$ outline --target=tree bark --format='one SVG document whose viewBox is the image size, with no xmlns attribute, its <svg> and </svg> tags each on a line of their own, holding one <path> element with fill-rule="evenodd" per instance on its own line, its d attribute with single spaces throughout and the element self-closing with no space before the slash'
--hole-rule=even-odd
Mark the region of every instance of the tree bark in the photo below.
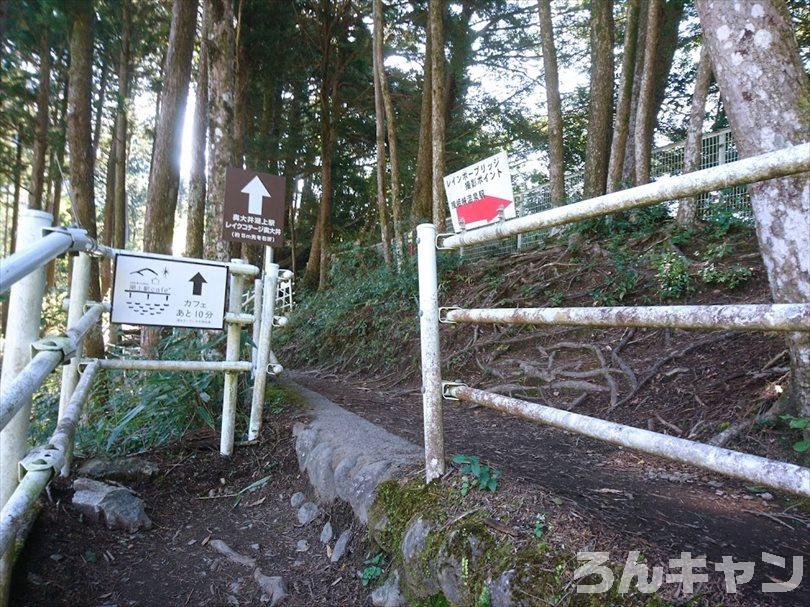
<svg viewBox="0 0 810 607">
<path fill-rule="evenodd" d="M 105 48 L 102 52 L 102 66 L 94 114 L 95 114 L 95 124 L 93 130 L 93 154 L 97 154 L 100 138 L 104 109 L 104 105 L 109 75 L 109 56 Z"/>
<path fill-rule="evenodd" d="M 208 112 L 208 69 L 207 50 L 205 41 L 207 36 L 207 6 L 204 6 L 201 30 L 201 37 L 195 99 L 194 134 L 189 193 L 186 244 L 185 254 L 190 257 L 199 258 L 203 256 L 205 224 L 205 202 L 206 192 L 205 153 L 207 138 Z"/>
<path fill-rule="evenodd" d="M 380 78 L 385 110 L 390 169 L 390 179 L 391 205 L 394 241 L 393 245 L 396 264 L 399 269 L 403 258 L 402 218 L 400 186 L 398 143 L 396 124 L 396 117 L 384 65 L 381 61 L 380 68 Z"/>
<path fill-rule="evenodd" d="M 432 130 L 432 100 L 431 96 L 432 78 L 432 57 L 431 40 L 429 24 L 426 24 L 426 46 L 420 116 L 420 121 L 417 154 L 416 169 L 411 210 L 413 224 L 432 220 L 432 203 L 431 196 L 432 180 L 431 176 L 432 158 L 431 134 Z"/>
<path fill-rule="evenodd" d="M 65 6 L 69 13 L 71 24 L 69 40 L 70 57 L 67 124 L 68 147 L 70 154 L 70 174 L 71 196 L 76 215 L 75 219 L 93 239 L 97 237 L 96 212 L 94 193 L 94 157 L 92 148 L 91 111 L 93 46 L 93 26 L 94 14 L 91 0 L 77 0 Z M 104 347 L 100 332 L 92 331 L 84 342 L 88 357 L 102 357 Z M 90 300 L 101 301 L 99 278 L 99 264 L 94 258 L 91 263 L 91 273 L 88 296 Z"/>
<path fill-rule="evenodd" d="M 53 216 L 55 225 L 60 225 L 62 189 L 63 178 L 61 169 L 64 165 L 64 160 L 66 144 L 66 122 L 69 81 L 66 72 L 63 79 L 62 94 L 57 121 L 59 135 L 56 143 L 53 157 L 55 164 L 49 170 L 49 178 L 53 183 L 53 193 L 48 205 L 48 211 Z M 46 267 L 46 291 L 54 287 L 56 261 L 51 261 Z"/>
<path fill-rule="evenodd" d="M 445 84 L 444 80 L 445 62 L 443 27 L 443 7 L 444 3 L 439 0 L 429 0 L 429 23 L 431 50 L 431 164 L 432 168 L 431 183 L 432 209 L 432 219 L 439 232 L 444 232 L 446 214 L 444 202 L 444 187 L 443 180 L 445 168 Z"/>
<path fill-rule="evenodd" d="M 739 11 L 730 3 L 707 0 L 696 0 L 704 37 L 740 156 L 746 157 L 810 141 L 810 115 L 807 111 L 810 83 L 803 67 L 786 5 L 780 0 L 739 0 Z M 748 186 L 757 227 L 757 234 L 774 301 L 779 303 L 810 302 L 810 175 L 804 173 L 795 176 L 765 181 Z M 810 333 L 795 333 L 788 337 L 792 371 L 790 393 L 792 401 L 802 414 L 810 416 Z"/>
<path fill-rule="evenodd" d="M 171 254 L 179 182 L 179 169 L 183 119 L 186 105 L 197 12 L 197 0 L 174 0 L 171 27 L 164 71 L 161 106 L 155 137 L 154 153 L 147 194 L 144 228 L 144 251 Z"/>
<path fill-rule="evenodd" d="M 39 85 L 37 93 L 37 110 L 32 164 L 31 193 L 29 200 L 29 208 L 43 210 L 43 199 L 45 187 L 45 165 L 48 143 L 50 80 L 51 65 L 50 48 L 47 32 L 43 31 L 40 35 L 40 46 Z"/>
<path fill-rule="evenodd" d="M 650 3 L 646 1 L 641 3 L 639 10 L 639 19 L 637 29 L 637 36 L 635 57 L 628 127 L 628 135 L 622 169 L 622 176 L 621 181 L 626 185 L 635 185 L 636 181 L 635 164 L 635 133 L 639 94 L 645 63 L 646 39 Z"/>
<path fill-rule="evenodd" d="M 651 139 L 651 117 L 653 110 L 654 101 L 655 57 L 659 34 L 660 0 L 650 0 L 644 56 L 644 67 L 639 92 L 634 138 L 635 144 L 635 162 L 636 184 L 641 185 L 649 182 L 650 174 L 650 148 L 646 142 Z"/>
<path fill-rule="evenodd" d="M 223 212 L 226 168 L 233 164 L 233 145 L 232 136 L 234 109 L 235 77 L 235 41 L 233 5 L 229 0 L 206 0 L 208 25 L 207 44 L 209 75 L 209 118 L 208 159 L 209 165 L 206 198 L 206 257 L 227 261 L 230 255 L 229 245 L 224 239 Z"/>
<path fill-rule="evenodd" d="M 558 206 L 564 203 L 566 198 L 564 176 L 565 172 L 564 159 L 563 123 L 559 85 L 557 58 L 552 19 L 550 0 L 539 0 L 538 4 L 539 16 L 548 116 L 547 123 L 548 139 L 550 202 L 551 206 Z"/>
<path fill-rule="evenodd" d="M 118 75 L 119 90 L 118 95 L 118 105 L 115 124 L 115 183 L 113 202 L 113 223 L 112 246 L 119 249 L 124 249 L 126 245 L 127 227 L 127 204 L 126 187 L 127 165 L 128 119 L 130 88 L 131 37 L 132 31 L 131 6 L 131 0 L 122 0 L 122 31 L 121 46 L 119 58 Z"/>
<path fill-rule="evenodd" d="M 105 194 L 102 215 L 101 238 L 102 243 L 111 247 L 112 245 L 114 230 L 114 206 L 115 184 L 116 175 L 115 172 L 115 159 L 117 143 L 115 137 L 115 125 L 113 125 L 113 130 L 110 147 L 108 154 L 106 169 Z M 111 283 L 111 270 L 112 264 L 110 258 L 103 258 L 100 260 L 101 272 L 101 290 L 102 296 L 106 296 Z"/>
<path fill-rule="evenodd" d="M 692 99 L 687 137 L 684 146 L 684 173 L 694 172 L 700 168 L 702 141 L 702 135 L 705 112 L 705 107 L 712 76 L 711 60 L 708 51 L 708 47 L 703 45 L 701 52 Z M 696 222 L 698 207 L 698 197 L 690 197 L 680 201 L 675 221 L 683 228 L 692 228 Z"/>
<path fill-rule="evenodd" d="M 385 178 L 386 164 L 385 141 L 385 123 L 386 119 L 381 84 L 381 66 L 383 58 L 382 28 L 382 11 L 381 0 L 373 0 L 373 50 L 372 54 L 375 109 L 376 166 L 377 203 L 381 236 L 382 256 L 386 266 L 391 266 L 391 248 L 386 197 Z"/>
<path fill-rule="evenodd" d="M 590 83 L 590 99 L 583 191 L 585 199 L 605 194 L 612 132 L 614 66 L 613 61 L 613 41 L 614 37 L 613 8 L 613 0 L 591 0 L 590 34 L 591 56 Z"/>
<path fill-rule="evenodd" d="M 623 164 L 628 139 L 630 115 L 638 35 L 639 9 L 639 0 L 628 0 L 624 36 L 624 45 L 621 76 L 616 110 L 613 136 L 608 167 L 607 192 L 617 191 L 622 178 Z"/>
</svg>

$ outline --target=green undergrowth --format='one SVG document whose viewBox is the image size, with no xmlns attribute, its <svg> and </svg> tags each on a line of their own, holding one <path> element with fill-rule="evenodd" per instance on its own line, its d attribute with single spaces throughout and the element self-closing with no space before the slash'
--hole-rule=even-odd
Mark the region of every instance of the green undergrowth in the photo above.
<svg viewBox="0 0 810 607">
<path fill-rule="evenodd" d="M 414 480 L 402 483 L 390 479 L 379 486 L 376 499 L 369 513 L 369 532 L 373 542 L 386 554 L 388 558 L 375 557 L 377 566 L 387 561 L 389 571 L 400 570 L 401 589 L 411 606 L 434 607 L 454 604 L 466 607 L 490 607 L 497 579 L 505 572 L 514 571 L 511 583 L 515 597 L 534 597 L 541 605 L 593 607 L 608 605 L 619 606 L 667 607 L 671 603 L 659 597 L 632 592 L 621 595 L 618 591 L 619 574 L 613 587 L 604 594 L 579 594 L 572 591 L 576 584 L 591 584 L 599 581 L 598 576 L 573 580 L 573 572 L 579 565 L 573 552 L 563 544 L 555 544 L 530 534 L 519 537 L 508 536 L 495 532 L 488 524 L 496 515 L 480 504 L 462 496 L 454 486 L 435 481 L 427 484 Z M 418 518 L 428 521 L 431 528 L 417 559 L 407 563 L 403 559 L 402 544 L 406 529 Z M 450 561 L 455 562 L 460 573 L 459 594 L 451 603 L 441 590 L 436 592 L 438 570 Z M 385 573 L 375 571 L 375 579 L 384 580 Z M 618 572 L 618 565 L 613 564 L 614 573 Z"/>
<path fill-rule="evenodd" d="M 84 409 L 81 423 L 77 432 L 77 454 L 84 456 L 107 455 L 126 455 L 150 450 L 180 439 L 189 432 L 198 431 L 218 433 L 221 422 L 223 379 L 222 373 L 102 371 L 97 375 L 93 389 Z M 175 329 L 163 337 L 158 348 L 158 357 L 164 360 L 199 360 L 201 356 L 214 360 L 219 357 L 216 351 L 224 341 L 224 334 L 205 334 L 199 331 Z M 56 371 L 36 396 L 33 407 L 30 439 L 32 444 L 40 444 L 46 441 L 55 428 L 59 399 L 60 372 Z M 250 406 L 252 384 L 246 374 L 240 374 L 236 432 L 237 441 L 246 432 Z M 280 414 L 282 405 L 295 402 L 296 395 L 269 381 L 265 401 L 265 415 Z M 249 346 L 247 334 L 243 331 L 243 349 Z"/>
</svg>

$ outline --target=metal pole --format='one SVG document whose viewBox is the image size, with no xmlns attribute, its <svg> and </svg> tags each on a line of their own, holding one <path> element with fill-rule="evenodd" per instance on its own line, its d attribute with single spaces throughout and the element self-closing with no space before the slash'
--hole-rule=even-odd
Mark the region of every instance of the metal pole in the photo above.
<svg viewBox="0 0 810 607">
<path fill-rule="evenodd" d="M 448 396 L 489 407 L 496 410 L 608 442 L 695 466 L 762 485 L 810 497 L 810 468 L 764 458 L 637 428 L 500 395 L 464 386 L 447 385 Z"/>
<path fill-rule="evenodd" d="M 518 234 L 560 225 L 639 207 L 696 195 L 715 190 L 810 171 L 810 142 L 718 166 L 681 175 L 663 178 L 651 183 L 520 217 L 443 238 L 440 244 L 442 248 L 453 249 L 496 240 Z"/>
<path fill-rule="evenodd" d="M 17 252 L 0 262 L 0 293 L 5 292 L 15 283 L 31 272 L 69 250 L 73 244 L 73 240 L 69 234 L 58 232 L 51 232 L 42 238 L 41 232 L 33 240 L 24 240 L 25 248 L 18 248 Z"/>
<path fill-rule="evenodd" d="M 713 330 L 724 329 L 739 331 L 810 331 L 810 304 L 758 304 L 752 305 L 662 306 L 570 308 L 446 309 L 444 321 L 449 323 L 464 322 L 484 324 L 518 324 L 548 326 L 560 325 L 596 327 L 652 327 Z"/>
<path fill-rule="evenodd" d="M 67 329 L 72 330 L 82 317 L 87 299 L 91 269 L 91 257 L 86 253 L 79 253 L 73 261 L 69 299 L 69 303 L 67 319 Z M 60 420 L 79 379 L 78 366 L 78 361 L 82 353 L 82 348 L 80 343 L 76 350 L 76 356 L 63 368 L 59 408 L 59 418 Z"/>
<path fill-rule="evenodd" d="M 438 285 L 436 253 L 436 227 L 432 224 L 421 224 L 416 229 L 417 241 L 421 356 L 426 476 L 427 482 L 443 475 L 445 470 L 441 377 L 441 361 L 439 331 Z"/>
<path fill-rule="evenodd" d="M 221 455 L 228 456 L 232 455 L 233 451 L 238 390 L 238 374 L 233 371 L 226 371 L 224 380 L 223 405 L 220 450 Z M 243 274 L 231 274 L 228 311 L 233 314 L 240 314 L 242 305 L 242 297 L 245 279 Z M 239 361 L 240 351 L 241 324 L 233 323 L 228 323 L 227 328 L 226 362 L 234 362 Z M 232 264 L 244 264 L 242 259 L 233 259 Z"/>
<path fill-rule="evenodd" d="M 43 264 L 32 271 L 12 286 L 9 298 L 8 319 L 0 384 L 0 391 L 4 391 L 31 359 L 31 344 L 38 339 L 43 296 L 45 287 L 45 269 Z M 30 398 L 0 433 L 0 505 L 5 504 L 13 493 L 18 483 L 17 465 L 26 452 L 28 430 L 31 404 Z M 29 209 L 20 209 L 16 248 L 20 251 L 30 243 L 42 239 L 42 230 L 52 224 L 52 216 L 45 212 Z M 4 556 L 0 562 L 0 604 L 7 602 L 12 562 Z"/>
<path fill-rule="evenodd" d="M 269 361 L 271 348 L 272 331 L 278 283 L 279 266 L 272 262 L 272 250 L 268 248 L 264 262 L 264 292 L 262 296 L 262 305 L 256 362 L 256 372 L 254 380 L 248 436 L 248 440 L 257 440 L 262 426 L 263 409 Z"/>
<path fill-rule="evenodd" d="M 98 361 L 102 369 L 166 372 L 226 372 L 231 373 L 248 372 L 253 368 L 249 361 L 190 361 L 168 360 L 120 359 L 104 359 Z M 238 329 L 239 325 L 234 325 Z"/>
<path fill-rule="evenodd" d="M 59 421 L 50 441 L 49 445 L 63 454 L 63 463 L 61 469 L 61 476 L 65 478 L 69 475 L 73 452 L 76 427 L 79 421 L 82 410 L 91 390 L 96 374 L 101 368 L 98 360 L 94 360 L 84 370 L 62 418 Z"/>
<path fill-rule="evenodd" d="M 260 336 L 262 305 L 263 287 L 263 279 L 256 279 L 254 282 L 253 313 L 254 319 L 252 331 L 252 337 L 253 345 L 251 349 L 251 362 L 253 366 L 252 377 L 255 378 L 256 374 L 258 350 L 258 345 Z"/>
</svg>

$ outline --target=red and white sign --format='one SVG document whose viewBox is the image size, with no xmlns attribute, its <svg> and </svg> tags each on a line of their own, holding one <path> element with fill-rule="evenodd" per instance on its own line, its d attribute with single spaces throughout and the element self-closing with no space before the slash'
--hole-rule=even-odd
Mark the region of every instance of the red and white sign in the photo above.
<svg viewBox="0 0 810 607">
<path fill-rule="evenodd" d="M 500 153 L 478 162 L 462 170 L 446 176 L 444 182 L 454 230 L 457 234 L 464 229 L 474 229 L 498 221 L 499 211 L 503 210 L 503 218 L 508 219 L 516 217 L 516 210 L 508 161 L 506 151 Z"/>
</svg>

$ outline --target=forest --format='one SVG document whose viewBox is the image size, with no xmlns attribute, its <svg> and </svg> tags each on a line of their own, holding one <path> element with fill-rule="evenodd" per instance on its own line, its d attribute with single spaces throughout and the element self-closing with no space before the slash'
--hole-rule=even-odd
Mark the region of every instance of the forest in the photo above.
<svg viewBox="0 0 810 607">
<path fill-rule="evenodd" d="M 810 143 L 810 3 L 799 0 L 0 0 L 0 261 L 25 248 L 18 240 L 21 211 L 49 212 L 55 226 L 77 226 L 108 249 L 251 265 L 265 282 L 270 261 L 293 272 L 281 326 L 271 316 L 273 365 L 281 369 L 263 392 L 265 425 L 254 436 L 255 358 L 250 373 L 146 372 L 114 364 L 128 358 L 227 364 L 258 351 L 257 332 L 118 326 L 104 320 L 85 337 L 82 363 L 112 361 L 91 389 L 75 438 L 80 463 L 147 459 L 156 472 L 112 475 L 142 497 L 155 527 L 123 535 L 88 521 L 74 505 L 78 479 L 53 478 L 12 575 L 5 555 L 0 560 L 0 605 L 400 605 L 488 607 L 498 605 L 791 605 L 810 600 L 807 582 L 776 595 L 765 588 L 788 576 L 771 555 L 808 554 L 809 499 L 711 467 L 721 450 L 791 467 L 796 485 L 807 477 L 810 437 L 810 173 L 796 171 L 718 186 L 616 213 L 442 251 L 441 239 L 475 239 L 476 230 L 455 230 L 445 177 L 505 151 L 518 219 L 580 203 Z M 686 583 L 620 592 L 625 576 L 596 599 L 575 591 L 580 552 L 611 548 L 611 570 L 643 568 L 689 549 L 718 566 L 729 552 L 760 567 L 740 595 L 722 585 L 719 567 L 693 591 Z M 484 402 L 457 404 L 456 391 L 474 390 L 716 449 L 701 462 L 613 445 L 492 412 Z M 284 183 L 282 244 L 269 249 L 227 237 L 226 173 L 235 168 L 278 176 Z M 440 463 L 431 473 L 429 380 L 426 375 L 424 277 L 417 227 L 426 223 L 438 231 L 437 343 L 439 380 Z M 447 320 L 494 310 L 665 310 L 669 324 L 544 324 L 537 329 Z M 798 329 L 735 333 L 734 322 L 756 324 L 752 316 L 687 326 L 671 320 L 688 307 L 716 306 L 795 306 Z M 57 334 L 69 323 L 70 278 L 79 256 L 64 255 L 46 265 L 41 335 Z M 66 390 L 53 373 L 34 395 L 25 445 L 36 446 L 60 429 Z M 116 261 L 90 256 L 88 303 L 111 301 Z M 369 503 L 341 495 L 338 467 L 349 460 L 371 478 Z M 216 454 L 228 392 L 235 393 L 235 454 Z M 1 293 L 0 363 L 13 330 L 13 291 Z M 426 536 L 410 561 L 407 538 L 415 528 Z"/>
</svg>

